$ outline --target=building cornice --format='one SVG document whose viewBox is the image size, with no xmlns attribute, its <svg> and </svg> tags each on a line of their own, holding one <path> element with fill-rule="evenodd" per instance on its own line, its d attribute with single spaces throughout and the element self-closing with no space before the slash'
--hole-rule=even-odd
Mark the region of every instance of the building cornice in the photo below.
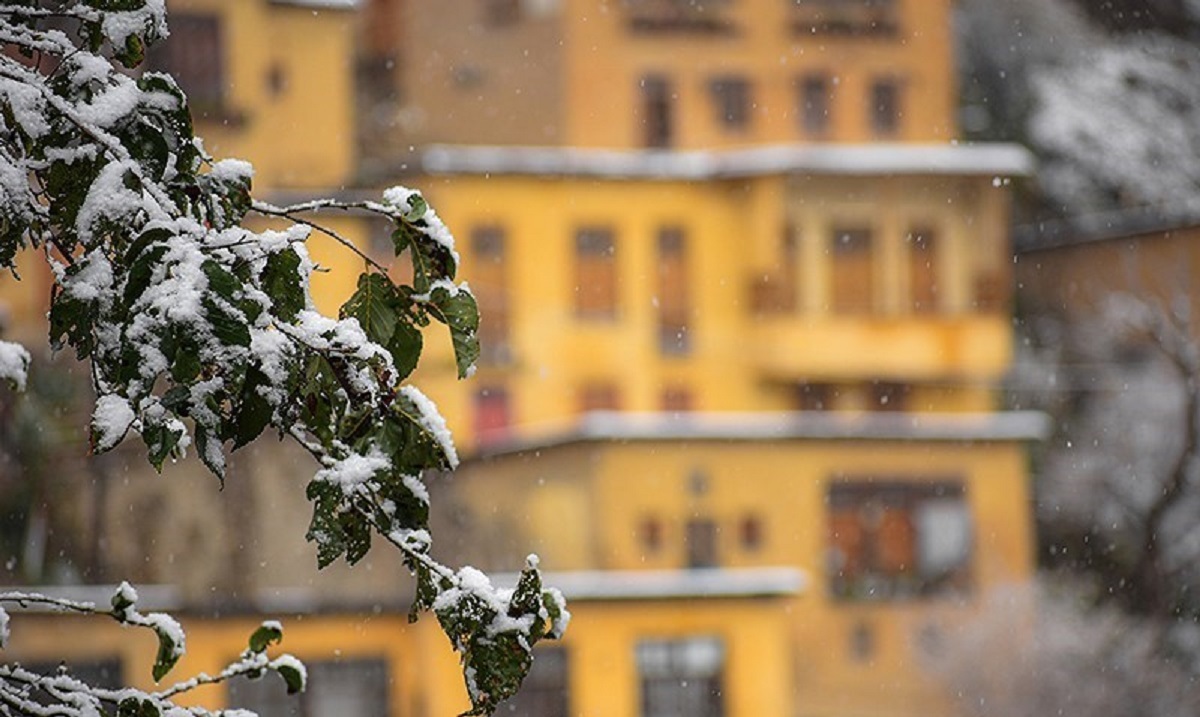
<svg viewBox="0 0 1200 717">
<path fill-rule="evenodd" d="M 984 413 L 899 413 L 783 412 L 746 413 L 655 413 L 599 412 L 587 414 L 571 425 L 528 430 L 529 436 L 486 445 L 475 457 L 482 458 L 581 443 L 664 441 L 787 441 L 820 440 L 966 442 L 1018 442 L 1043 440 L 1050 435 L 1051 423 L 1046 413 L 1032 411 L 1005 411 Z"/>
<path fill-rule="evenodd" d="M 807 174 L 861 176 L 895 175 L 1024 176 L 1033 173 L 1034 159 L 1027 149 L 1015 144 L 961 144 L 869 143 L 865 144 L 786 144 L 734 149 L 677 151 L 588 149 L 559 147 L 432 145 L 420 152 L 419 169 L 430 174 L 569 176 L 612 178 L 705 180 L 742 178 L 780 174 Z"/>
</svg>

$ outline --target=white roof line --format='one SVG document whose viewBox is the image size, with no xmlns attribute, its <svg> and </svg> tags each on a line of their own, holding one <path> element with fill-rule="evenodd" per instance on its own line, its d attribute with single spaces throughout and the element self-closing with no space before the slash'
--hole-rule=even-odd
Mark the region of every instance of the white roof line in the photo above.
<svg viewBox="0 0 1200 717">
<path fill-rule="evenodd" d="M 707 440 L 731 441 L 798 440 L 860 440 L 961 442 L 990 441 L 1040 441 L 1050 436 L 1050 420 L 1044 413 L 1032 411 L 1004 411 L 989 413 L 856 413 L 826 412 L 700 413 L 665 413 L 600 412 L 587 414 L 574 424 L 526 431 L 531 437 L 485 446 L 480 455 L 506 454 L 577 442 Z"/>
<path fill-rule="evenodd" d="M 714 568 L 683 570 L 600 571 L 547 572 L 542 574 L 543 585 L 559 589 L 568 601 L 602 600 L 607 601 L 653 599 L 769 597 L 798 595 L 806 589 L 808 582 L 805 572 L 796 568 L 767 567 L 763 568 Z M 499 587 L 515 587 L 517 573 L 491 575 L 492 582 Z"/>
<path fill-rule="evenodd" d="M 574 175 L 619 178 L 675 179 L 724 179 L 774 174 L 901 175 L 1025 176 L 1032 173 L 1035 164 L 1032 155 L 1020 145 L 999 143 L 969 144 L 866 143 L 862 144 L 786 144 L 734 149 L 674 151 L 593 149 L 558 147 L 431 145 L 421 153 L 421 169 L 434 174 L 505 174 Z"/>
</svg>

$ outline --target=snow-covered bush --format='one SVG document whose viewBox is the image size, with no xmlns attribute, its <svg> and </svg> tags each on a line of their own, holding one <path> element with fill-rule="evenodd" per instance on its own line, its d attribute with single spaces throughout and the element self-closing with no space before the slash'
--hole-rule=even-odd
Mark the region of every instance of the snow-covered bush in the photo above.
<svg viewBox="0 0 1200 717">
<path fill-rule="evenodd" d="M 463 660 L 475 715 L 487 712 L 516 690 L 530 663 L 533 642 L 562 631 L 568 616 L 557 591 L 543 589 L 533 560 L 513 592 L 495 590 L 473 570 L 454 571 L 431 558 L 424 470 L 453 468 L 459 458 L 435 406 L 415 386 L 404 384 L 422 352 L 422 328 L 435 321 L 448 326 L 461 378 L 471 375 L 477 354 L 478 307 L 466 285 L 454 283 L 458 264 L 452 236 L 418 191 L 396 187 L 374 202 L 315 201 L 283 208 L 254 201 L 250 194 L 253 169 L 243 161 L 210 159 L 193 133 L 186 97 L 169 74 L 133 72 L 148 45 L 168 33 L 163 0 L 31 0 L 0 4 L 0 248 L 0 265 L 12 269 L 19 251 L 42 251 L 56 276 L 50 311 L 50 340 L 57 349 L 68 345 L 89 364 L 97 401 L 90 428 L 94 452 L 110 451 L 132 432 L 140 435 L 155 468 L 191 447 L 223 482 L 226 450 L 237 450 L 270 428 L 299 442 L 319 464 L 306 492 L 315 510 L 306 536 L 316 544 L 319 565 L 362 559 L 375 534 L 398 549 L 417 579 L 413 612 L 433 608 Z M 312 230 L 325 231 L 365 261 L 357 290 L 334 319 L 317 313 L 308 291 L 312 265 L 304 243 Z M 396 285 L 383 268 L 311 216 L 332 209 L 376 215 L 391 222 L 395 254 L 413 262 L 412 285 Z M 0 342 L 0 376 L 21 385 L 29 355 L 15 345 Z M 241 224 L 251 214 L 289 221 L 288 228 L 252 232 Z"/>
</svg>

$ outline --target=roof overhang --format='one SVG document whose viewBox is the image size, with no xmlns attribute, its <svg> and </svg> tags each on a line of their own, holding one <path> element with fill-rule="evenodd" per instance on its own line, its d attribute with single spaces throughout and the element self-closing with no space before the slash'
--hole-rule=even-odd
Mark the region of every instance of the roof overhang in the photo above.
<svg viewBox="0 0 1200 717">
<path fill-rule="evenodd" d="M 871 143 L 867 144 L 788 144 L 735 149 L 680 151 L 583 149 L 552 147 L 431 145 L 421 153 L 419 165 L 424 172 L 435 174 L 533 175 L 696 180 L 729 179 L 780 174 L 867 176 L 891 175 L 968 176 L 1024 176 L 1033 173 L 1034 159 L 1026 148 L 1013 144 L 962 144 Z"/>
<path fill-rule="evenodd" d="M 984 413 L 871 413 L 808 412 L 720 413 L 653 413 L 605 412 L 589 413 L 570 425 L 527 431 L 529 437 L 486 446 L 480 452 L 481 457 L 524 452 L 568 444 L 594 442 L 686 441 L 756 441 L 833 440 L 954 442 L 1018 442 L 1043 440 L 1050 435 L 1051 421 L 1045 413 L 1032 411 L 1005 411 Z"/>
<path fill-rule="evenodd" d="M 799 569 L 779 567 L 760 568 L 722 568 L 679 570 L 549 572 L 541 574 L 543 584 L 558 589 L 568 601 L 608 601 L 783 597 L 799 595 L 808 585 L 806 574 Z M 517 580 L 517 573 L 492 575 L 492 582 L 499 587 L 514 587 Z"/>
</svg>

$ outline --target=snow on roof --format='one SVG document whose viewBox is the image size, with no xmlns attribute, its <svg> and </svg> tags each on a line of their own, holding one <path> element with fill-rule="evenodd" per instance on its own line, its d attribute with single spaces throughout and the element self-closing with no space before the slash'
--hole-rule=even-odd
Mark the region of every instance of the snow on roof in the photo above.
<svg viewBox="0 0 1200 717">
<path fill-rule="evenodd" d="M 420 165 L 424 171 L 437 174 L 506 174 L 573 175 L 621 178 L 676 179 L 721 179 L 784 173 L 853 175 L 925 175 L 1010 176 L 1031 174 L 1035 165 L 1031 153 L 1016 144 L 944 144 L 872 143 L 868 144 L 792 144 L 721 150 L 666 151 L 582 149 L 578 148 L 433 145 L 422 151 Z"/>
<path fill-rule="evenodd" d="M 578 442 L 712 440 L 724 441 L 821 440 L 938 441 L 951 442 L 1044 440 L 1050 434 L 1050 420 L 1044 413 L 1032 411 L 1007 411 L 988 413 L 844 413 L 835 412 L 705 413 L 655 413 L 599 412 L 587 414 L 572 426 L 536 432 L 531 438 L 513 440 L 485 447 L 480 453 L 488 456 L 519 452 Z"/>
<path fill-rule="evenodd" d="M 271 4 L 280 5 L 289 5 L 319 9 L 356 9 L 360 4 L 360 0 L 271 0 Z"/>
<path fill-rule="evenodd" d="M 727 598 L 789 596 L 801 593 L 808 586 L 807 576 L 803 571 L 793 568 L 769 567 L 732 569 L 723 568 L 676 570 L 547 572 L 542 575 L 543 584 L 559 589 L 568 601 L 599 601 L 696 598 Z M 514 587 L 517 580 L 517 573 L 491 575 L 492 583 L 499 587 Z"/>
</svg>

